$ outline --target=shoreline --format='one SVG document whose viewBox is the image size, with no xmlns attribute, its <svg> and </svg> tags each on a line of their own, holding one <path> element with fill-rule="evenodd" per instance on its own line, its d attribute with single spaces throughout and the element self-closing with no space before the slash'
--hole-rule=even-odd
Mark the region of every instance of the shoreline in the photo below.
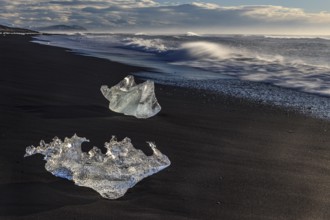
<svg viewBox="0 0 330 220">
<path fill-rule="evenodd" d="M 75 54 L 94 57 L 102 59 L 110 60 L 125 64 L 132 65 L 132 64 L 146 68 L 145 72 L 134 73 L 137 77 L 150 79 L 159 84 L 169 85 L 186 88 L 195 89 L 202 89 L 214 92 L 220 95 L 229 96 L 236 98 L 248 99 L 250 101 L 269 105 L 273 105 L 281 107 L 285 109 L 293 109 L 309 116 L 329 120 L 330 118 L 330 108 L 329 97 L 319 89 L 312 91 L 305 91 L 306 87 L 291 86 L 281 85 L 265 81 L 257 81 L 240 79 L 240 77 L 236 77 L 220 73 L 210 72 L 203 69 L 194 68 L 187 66 L 173 66 L 162 61 L 162 57 L 157 63 L 149 63 L 147 58 L 139 61 L 134 58 L 127 53 L 124 58 L 119 58 L 111 52 L 112 50 L 111 46 L 102 52 L 98 51 L 97 48 L 103 50 L 96 46 L 96 51 L 88 49 L 88 40 L 84 45 L 84 40 L 73 38 L 73 45 L 66 39 L 68 36 L 59 35 L 58 37 L 43 38 L 38 37 L 32 42 L 44 45 L 50 45 L 68 50 Z M 194 80 L 194 76 L 199 79 Z M 135 53 L 134 49 L 130 52 Z M 231 71 L 231 68 L 226 71 Z M 157 56 L 157 54 L 152 55 Z"/>
<path fill-rule="evenodd" d="M 101 84 L 114 85 L 131 72 L 145 71 L 145 68 L 134 67 L 101 59 L 69 53 L 65 49 L 40 45 L 29 42 L 30 36 L 0 36 L 1 59 L 0 90 L 0 128 L 2 153 L 0 157 L 0 198 L 0 219 L 157 219 L 330 219 L 329 180 L 330 150 L 327 146 L 330 140 L 329 133 L 330 123 L 287 110 L 220 95 L 201 93 L 197 90 L 156 84 L 156 96 L 163 110 L 156 116 L 146 120 L 141 120 L 111 112 L 108 108 L 108 102 L 99 91 Z M 154 141 L 161 152 L 168 156 L 172 163 L 170 167 L 141 181 L 122 198 L 114 201 L 103 199 L 91 189 L 75 186 L 72 182 L 54 177 L 44 169 L 44 162 L 41 156 L 23 158 L 26 146 L 35 145 L 43 138 L 48 143 L 55 135 L 62 139 L 75 133 L 92 141 L 83 146 L 84 151 L 94 146 L 100 147 L 114 135 L 121 139 L 127 136 L 131 139 L 134 146 L 143 150 L 147 154 L 151 154 L 145 141 Z"/>
<path fill-rule="evenodd" d="M 243 100 L 247 102 L 254 103 L 257 105 L 264 105 L 270 108 L 278 108 L 284 111 L 293 112 L 309 117 L 330 122 L 330 116 L 329 112 L 330 108 L 329 97 L 297 91 L 289 88 L 284 88 L 264 83 L 241 81 L 237 79 L 232 80 L 203 80 L 179 82 L 163 82 L 159 80 L 155 82 L 167 86 L 186 88 L 193 90 L 199 90 L 203 93 L 206 93 L 210 95 L 223 96 L 238 100 Z M 139 73 L 137 75 L 144 79 L 151 79 L 153 78 L 143 77 L 148 75 L 143 73 L 142 77 Z M 255 96 L 256 91 L 259 91 L 259 96 Z"/>
</svg>

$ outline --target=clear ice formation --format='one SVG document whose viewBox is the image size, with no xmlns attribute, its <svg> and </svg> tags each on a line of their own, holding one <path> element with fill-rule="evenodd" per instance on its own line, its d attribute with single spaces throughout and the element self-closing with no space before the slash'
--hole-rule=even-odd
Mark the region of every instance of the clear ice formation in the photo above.
<svg viewBox="0 0 330 220">
<path fill-rule="evenodd" d="M 39 147 L 30 146 L 26 148 L 26 153 L 24 157 L 30 156 L 36 154 L 41 154 L 45 155 L 44 159 L 47 161 L 45 165 L 46 170 L 59 177 L 74 181 L 76 185 L 81 186 L 89 187 L 95 190 L 103 197 L 109 199 L 116 199 L 123 196 L 129 188 L 131 188 L 142 179 L 160 171 L 170 165 L 170 160 L 157 149 L 154 143 L 148 142 L 153 152 L 152 156 L 147 156 L 140 150 L 133 147 L 131 140 L 127 137 L 121 141 L 117 141 L 114 135 L 109 142 L 104 143 L 107 151 L 104 155 L 99 148 L 94 147 L 87 153 L 81 151 L 81 143 L 90 141 L 83 137 L 78 137 L 76 134 L 70 138 L 65 138 L 64 141 L 56 137 L 49 144 L 41 141 Z"/>
<path fill-rule="evenodd" d="M 110 88 L 105 85 L 101 86 L 101 91 L 105 98 L 110 101 L 109 108 L 110 110 L 127 115 L 135 116 L 137 118 L 148 118 L 154 116 L 162 109 L 158 102 L 155 95 L 154 88 L 154 82 L 149 80 L 143 83 L 137 85 L 134 80 L 134 76 L 127 76 L 121 81 L 116 85 Z"/>
</svg>

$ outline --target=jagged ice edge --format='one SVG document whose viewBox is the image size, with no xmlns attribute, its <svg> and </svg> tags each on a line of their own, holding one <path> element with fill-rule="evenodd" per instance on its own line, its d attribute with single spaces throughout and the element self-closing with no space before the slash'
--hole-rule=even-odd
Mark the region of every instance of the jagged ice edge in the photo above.
<svg viewBox="0 0 330 220">
<path fill-rule="evenodd" d="M 128 189 L 132 187 L 142 179 L 160 171 L 171 164 L 170 160 L 157 149 L 155 144 L 151 142 L 147 142 L 154 153 L 150 156 L 146 156 L 141 150 L 134 148 L 130 139 L 126 137 L 122 141 L 118 141 L 114 135 L 110 141 L 104 144 L 107 151 L 104 155 L 99 148 L 94 147 L 87 153 L 81 151 L 81 143 L 90 141 L 85 138 L 79 137 L 75 134 L 70 138 L 65 138 L 64 141 L 56 137 L 48 144 L 41 140 L 39 147 L 30 146 L 26 148 L 26 153 L 24 157 L 30 156 L 36 154 L 41 154 L 45 155 L 44 160 L 46 160 L 45 168 L 54 175 L 63 178 L 74 181 L 76 185 L 89 187 L 100 193 L 101 196 L 108 199 L 116 199 L 124 195 Z"/>
</svg>

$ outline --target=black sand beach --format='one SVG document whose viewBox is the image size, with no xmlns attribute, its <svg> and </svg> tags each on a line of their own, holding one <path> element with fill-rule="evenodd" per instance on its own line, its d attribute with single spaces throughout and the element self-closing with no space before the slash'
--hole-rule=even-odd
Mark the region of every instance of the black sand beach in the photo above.
<svg viewBox="0 0 330 220">
<path fill-rule="evenodd" d="M 303 219 L 330 219 L 330 126 L 329 122 L 307 117 L 294 112 L 195 90 L 156 85 L 156 95 L 162 107 L 161 113 L 152 119 L 141 120 L 111 112 L 108 108 L 108 103 L 99 91 L 101 84 L 113 85 L 129 74 L 143 69 L 95 58 L 76 55 L 63 49 L 29 43 L 31 36 L 0 36 L 0 219 L 146 219 Z M 172 165 L 163 171 L 140 182 L 123 197 L 117 200 L 107 200 L 91 189 L 76 186 L 71 182 L 53 176 L 44 169 L 45 162 L 41 156 L 23 158 L 27 145 L 37 145 L 42 138 L 48 143 L 55 135 L 62 139 L 75 133 L 92 141 L 84 146 L 85 151 L 95 145 L 100 147 L 114 135 L 121 139 L 127 136 L 131 138 L 134 146 L 143 149 L 147 153 L 151 153 L 144 141 L 155 141 L 159 149 L 170 158 Z"/>
</svg>

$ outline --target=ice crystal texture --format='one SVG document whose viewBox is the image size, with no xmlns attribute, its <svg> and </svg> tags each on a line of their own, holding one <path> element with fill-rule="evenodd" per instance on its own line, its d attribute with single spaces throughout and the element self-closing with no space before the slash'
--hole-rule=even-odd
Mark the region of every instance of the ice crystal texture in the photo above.
<svg viewBox="0 0 330 220">
<path fill-rule="evenodd" d="M 40 153 L 46 156 L 43 158 L 47 161 L 45 165 L 46 170 L 59 177 L 74 181 L 76 185 L 89 187 L 95 190 L 103 197 L 109 199 L 116 199 L 123 196 L 129 188 L 133 187 L 137 183 L 144 178 L 156 173 L 170 165 L 170 160 L 157 149 L 154 143 L 148 142 L 153 152 L 152 156 L 147 156 L 140 150 L 133 147 L 130 139 L 126 137 L 121 141 L 117 141 L 114 135 L 110 141 L 104 144 L 107 151 L 104 155 L 99 148 L 94 147 L 87 153 L 81 151 L 81 143 L 90 141 L 85 138 L 75 135 L 70 138 L 65 138 L 64 141 L 56 137 L 48 144 L 42 140 L 39 147 L 31 146 L 27 147 L 25 157 Z"/>
<path fill-rule="evenodd" d="M 105 85 L 101 86 L 101 91 L 105 98 L 110 101 L 109 107 L 112 111 L 129 115 L 134 116 L 138 118 L 148 118 L 154 116 L 162 109 L 158 102 L 155 95 L 154 88 L 154 82 L 149 80 L 143 83 L 137 85 L 134 80 L 134 76 L 127 76 L 120 82 L 116 85 L 110 88 Z"/>
</svg>

